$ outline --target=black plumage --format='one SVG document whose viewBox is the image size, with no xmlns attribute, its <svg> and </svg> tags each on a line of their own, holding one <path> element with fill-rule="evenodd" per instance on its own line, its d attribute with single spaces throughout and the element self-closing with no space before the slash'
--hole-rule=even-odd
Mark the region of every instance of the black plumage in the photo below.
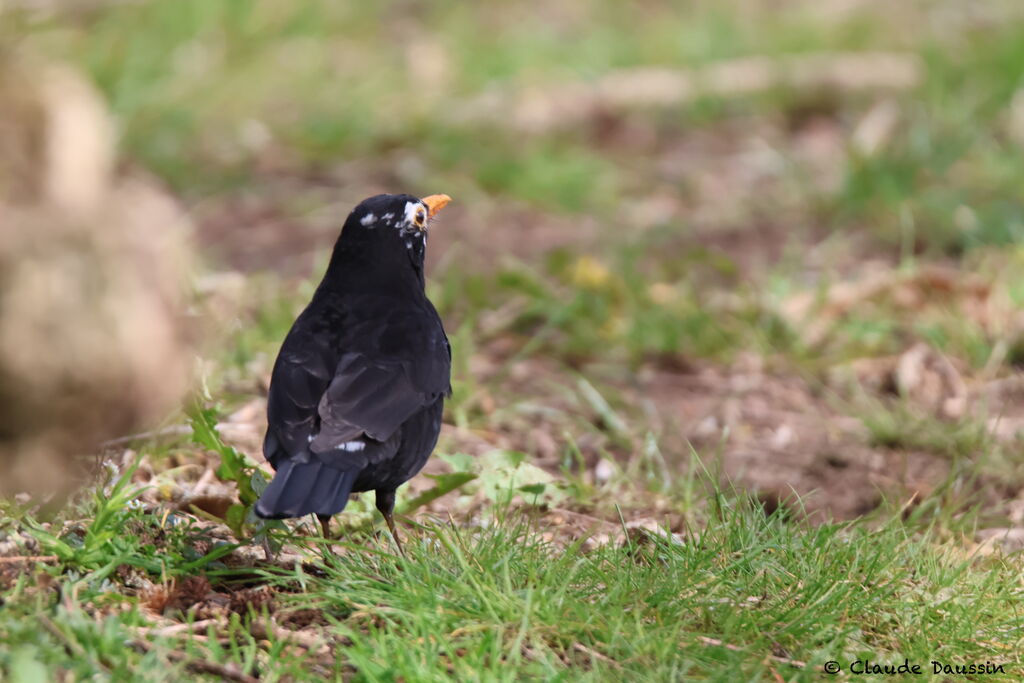
<svg viewBox="0 0 1024 683">
<path fill-rule="evenodd" d="M 450 393 L 451 350 L 439 316 L 424 292 L 424 260 L 428 222 L 450 199 L 443 194 L 420 199 L 407 195 L 379 195 L 361 202 L 347 218 L 324 277 L 307 308 L 299 315 L 284 341 L 273 370 L 268 399 L 268 425 L 263 452 L 277 473 L 256 504 L 256 513 L 263 518 L 289 518 L 314 513 L 324 522 L 344 509 L 351 492 L 375 490 L 377 503 L 397 541 L 392 517 L 396 489 L 420 471 L 438 441 L 444 397 Z"/>
</svg>

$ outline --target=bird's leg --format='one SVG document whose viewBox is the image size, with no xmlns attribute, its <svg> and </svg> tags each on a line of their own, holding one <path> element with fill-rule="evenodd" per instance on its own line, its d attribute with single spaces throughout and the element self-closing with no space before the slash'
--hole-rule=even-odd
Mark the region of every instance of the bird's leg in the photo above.
<svg viewBox="0 0 1024 683">
<path fill-rule="evenodd" d="M 320 515 L 316 515 L 322 528 L 323 536 L 327 541 L 332 539 L 330 528 L 331 516 L 327 515 Z"/>
<path fill-rule="evenodd" d="M 384 516 L 399 551 L 403 558 L 407 558 L 399 536 L 397 532 L 392 513 L 386 513 Z"/>
<path fill-rule="evenodd" d="M 393 513 L 395 505 L 395 490 L 388 491 L 376 490 L 376 507 L 382 513 L 401 555 L 406 558 L 406 556 L 394 522 Z"/>
<path fill-rule="evenodd" d="M 265 559 L 268 563 L 272 562 L 275 556 L 270 545 L 269 539 L 265 534 L 261 544 L 265 555 Z"/>
</svg>

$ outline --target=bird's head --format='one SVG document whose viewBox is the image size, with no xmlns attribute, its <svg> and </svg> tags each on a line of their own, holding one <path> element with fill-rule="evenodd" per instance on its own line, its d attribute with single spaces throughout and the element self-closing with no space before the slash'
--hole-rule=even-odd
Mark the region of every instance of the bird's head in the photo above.
<svg viewBox="0 0 1024 683">
<path fill-rule="evenodd" d="M 376 270 L 387 269 L 383 262 L 406 261 L 406 254 L 421 277 L 428 231 L 438 212 L 452 200 L 448 195 L 438 194 L 420 198 L 405 194 L 382 194 L 368 198 L 355 207 L 345 222 L 334 256 L 349 269 L 356 267 L 356 262 L 376 263 Z"/>
<path fill-rule="evenodd" d="M 367 199 L 356 206 L 345 223 L 345 231 L 362 232 L 384 231 L 388 230 L 397 231 L 402 237 L 417 236 L 425 236 L 432 221 L 440 210 L 450 202 L 451 198 L 443 194 L 430 195 L 421 199 L 405 194 L 382 194 Z"/>
</svg>

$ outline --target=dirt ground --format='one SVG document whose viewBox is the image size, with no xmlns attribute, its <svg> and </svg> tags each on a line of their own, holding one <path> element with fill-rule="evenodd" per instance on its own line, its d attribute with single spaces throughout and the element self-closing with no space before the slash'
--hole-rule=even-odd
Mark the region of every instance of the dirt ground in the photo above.
<svg viewBox="0 0 1024 683">
<path fill-rule="evenodd" d="M 954 459 L 939 450 L 875 443 L 853 405 L 842 371 L 818 378 L 750 354 L 725 365 L 682 358 L 658 359 L 633 374 L 620 368 L 610 373 L 597 369 L 605 386 L 618 389 L 628 408 L 659 435 L 659 443 L 670 468 L 684 469 L 695 450 L 707 467 L 733 486 L 756 492 L 768 509 L 784 506 L 813 519 L 852 519 L 884 505 L 908 508 L 937 490 L 949 477 Z M 275 180 L 263 194 L 231 199 L 201 212 L 198 241 L 222 267 L 247 271 L 272 268 L 287 278 L 313 277 L 317 254 L 331 246 L 344 211 L 341 200 L 314 214 L 290 215 L 274 206 L 290 184 Z M 526 210 L 475 207 L 473 213 L 455 205 L 432 236 L 431 258 L 436 277 L 443 277 L 446 252 L 468 250 L 476 263 L 495 262 L 509 256 L 528 261 L 560 246 L 582 249 L 599 234 L 598 226 Z M 941 360 L 925 356 L 878 359 L 844 370 L 881 397 L 895 394 L 896 373 L 916 368 L 922 382 L 938 383 L 937 393 L 947 401 L 984 405 L 993 431 L 1012 443 L 1024 417 L 1024 389 L 1006 381 L 966 384 L 956 375 L 948 388 Z M 508 395 L 521 404 L 556 405 L 561 401 L 556 387 L 573 381 L 557 363 L 524 358 L 505 377 L 494 361 L 508 354 L 509 340 L 497 339 L 479 349 L 470 364 L 480 386 L 495 395 L 483 399 L 492 412 Z M 748 229 L 716 229 L 680 237 L 675 249 L 699 249 L 721 254 L 741 267 L 741 277 L 753 281 L 787 254 L 787 233 L 775 224 Z M 503 423 L 487 434 L 446 427 L 442 446 L 476 455 L 494 448 L 510 448 L 530 453 L 539 465 L 557 473 L 563 448 L 557 424 L 547 429 L 542 415 L 528 421 Z M 803 259 L 810 279 L 818 262 L 852 274 L 888 267 L 886 252 L 867 241 L 841 243 L 826 234 L 805 236 Z M 615 443 L 586 433 L 578 444 L 589 468 L 597 468 L 603 453 L 611 453 L 625 465 L 640 444 Z M 263 426 L 262 403 L 255 403 L 236 417 L 235 440 L 257 458 Z M 1018 488 L 982 477 L 974 484 L 988 502 L 1004 502 L 1022 495 Z M 557 407 L 586 422 L 600 419 L 590 409 L 563 403 Z M 503 227 L 482 240 L 480 226 L 499 223 Z M 331 188 L 319 185 L 311 193 L 326 200 Z M 443 471 L 445 466 L 433 461 L 428 471 Z M 923 406 L 943 418 L 941 407 Z"/>
</svg>

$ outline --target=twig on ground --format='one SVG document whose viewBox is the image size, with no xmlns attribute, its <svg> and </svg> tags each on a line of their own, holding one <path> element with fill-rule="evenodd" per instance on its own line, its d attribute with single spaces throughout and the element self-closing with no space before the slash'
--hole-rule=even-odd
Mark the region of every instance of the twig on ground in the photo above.
<svg viewBox="0 0 1024 683">
<path fill-rule="evenodd" d="M 281 640 L 286 640 L 307 650 L 314 652 L 321 650 L 327 643 L 323 638 L 298 631 L 294 631 L 280 626 L 272 618 L 253 621 L 249 629 L 250 634 L 256 639 L 267 639 L 272 637 Z M 216 631 L 222 622 L 217 619 L 208 619 L 189 623 L 176 623 L 164 626 L 144 627 L 137 628 L 135 632 L 144 637 L 162 637 L 185 636 L 191 639 L 205 638 L 202 634 L 212 627 Z"/>
<path fill-rule="evenodd" d="M 135 629 L 139 634 L 147 636 L 160 637 L 166 637 L 180 634 L 184 632 L 190 635 L 200 632 L 204 632 L 208 627 L 212 625 L 216 626 L 218 620 L 212 619 L 207 619 L 189 623 L 178 623 L 167 626 L 159 627 L 142 627 Z"/>
<path fill-rule="evenodd" d="M 290 641 L 311 652 L 317 652 L 327 644 L 322 638 L 299 631 L 295 631 L 281 627 L 272 619 L 254 620 L 250 628 L 250 633 L 254 638 L 265 639 L 271 636 L 278 639 Z"/>
<path fill-rule="evenodd" d="M 574 642 L 573 647 L 578 651 L 594 658 L 602 661 L 611 665 L 615 668 L 621 668 L 621 666 L 618 662 L 611 658 L 578 642 Z"/>
<path fill-rule="evenodd" d="M 193 491 L 198 493 L 202 491 L 214 481 L 216 477 L 215 469 L 209 466 L 193 487 Z"/>
<path fill-rule="evenodd" d="M 747 652 L 747 650 L 738 646 L 724 642 L 718 639 L 705 636 L 698 636 L 698 640 L 702 645 L 721 647 L 736 652 Z M 766 659 L 776 662 L 800 668 L 804 668 L 808 665 L 805 662 L 776 655 L 766 655 Z"/>
</svg>

